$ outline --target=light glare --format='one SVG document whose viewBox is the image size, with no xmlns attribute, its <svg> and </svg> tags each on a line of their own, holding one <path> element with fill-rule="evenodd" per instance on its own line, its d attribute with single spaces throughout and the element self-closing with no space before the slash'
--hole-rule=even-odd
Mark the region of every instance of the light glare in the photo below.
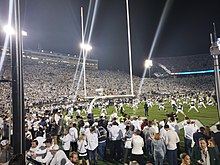
<svg viewBox="0 0 220 165">
<path fill-rule="evenodd" d="M 81 49 L 83 49 L 87 51 L 88 51 L 92 50 L 92 46 L 88 44 L 85 44 L 81 43 L 80 45 Z"/>
<path fill-rule="evenodd" d="M 22 36 L 27 36 L 27 32 L 22 30 Z"/>
<path fill-rule="evenodd" d="M 153 66 L 152 60 L 145 60 L 145 68 L 149 68 Z"/>
<path fill-rule="evenodd" d="M 15 30 L 10 26 L 9 25 L 5 25 L 3 28 L 4 32 L 9 35 L 14 35 L 15 34 Z"/>
</svg>

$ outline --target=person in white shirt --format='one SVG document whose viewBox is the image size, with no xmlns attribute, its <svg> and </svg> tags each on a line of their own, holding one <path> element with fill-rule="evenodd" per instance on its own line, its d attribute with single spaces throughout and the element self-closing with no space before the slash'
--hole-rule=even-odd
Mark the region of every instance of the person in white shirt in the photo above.
<svg viewBox="0 0 220 165">
<path fill-rule="evenodd" d="M 192 99 L 190 105 L 190 109 L 187 111 L 189 112 L 193 109 L 197 112 L 199 112 L 195 105 L 195 101 L 196 100 Z"/>
<path fill-rule="evenodd" d="M 131 155 L 131 153 L 132 147 L 131 142 L 134 130 L 134 126 L 132 125 L 127 125 L 126 127 L 126 131 L 124 139 L 125 141 L 124 149 L 125 147 L 124 152 L 124 157 L 123 162 L 124 164 L 128 163 L 128 157 L 132 156 Z"/>
<path fill-rule="evenodd" d="M 40 131 L 37 132 L 37 137 L 35 138 L 38 142 L 38 147 L 40 148 L 45 147 L 44 141 L 47 139 L 43 137 L 44 133 L 41 129 Z"/>
<path fill-rule="evenodd" d="M 59 109 L 55 115 L 55 121 L 57 125 L 59 125 L 59 121 L 61 117 L 60 118 L 61 113 L 61 109 L 60 111 Z"/>
<path fill-rule="evenodd" d="M 205 104 L 204 103 L 202 98 L 199 98 L 198 103 L 198 108 L 203 108 L 201 107 L 207 108 Z"/>
<path fill-rule="evenodd" d="M 34 155 L 35 152 L 39 149 L 38 145 L 38 141 L 36 140 L 32 140 L 31 145 L 31 147 L 27 153 L 27 156 L 31 156 Z"/>
<path fill-rule="evenodd" d="M 105 117 L 103 116 L 107 115 L 107 111 L 105 107 L 102 107 L 101 111 L 100 112 L 100 116 L 101 116 Z"/>
<path fill-rule="evenodd" d="M 177 107 L 175 98 L 172 97 L 171 102 L 171 106 L 172 104 L 173 111 L 175 111 Z"/>
<path fill-rule="evenodd" d="M 141 165 L 145 164 L 144 163 L 143 154 L 144 141 L 142 137 L 140 136 L 141 132 L 140 130 L 135 130 L 135 131 L 132 137 L 131 142 L 132 146 L 132 150 L 131 153 L 132 153 L 131 157 L 131 161 L 136 161 Z"/>
<path fill-rule="evenodd" d="M 153 103 L 151 99 L 149 99 L 148 98 L 147 103 L 149 107 L 153 107 Z"/>
<path fill-rule="evenodd" d="M 92 160 L 94 160 L 94 165 L 97 165 L 97 155 L 98 139 L 98 133 L 97 135 L 96 131 L 94 127 L 91 127 L 90 130 L 89 134 L 88 132 L 86 139 L 87 137 L 88 146 L 87 150 L 88 152 L 89 160 L 89 164 L 92 165 L 92 163 L 93 165 Z"/>
<path fill-rule="evenodd" d="M 69 158 L 70 144 L 70 143 L 72 140 L 72 138 L 67 129 L 64 129 L 64 136 L 62 137 L 60 137 L 60 141 L 61 139 L 63 149 L 67 157 Z"/>
<path fill-rule="evenodd" d="M 118 118 L 117 112 L 113 111 L 111 115 L 110 116 L 110 120 L 111 122 L 114 118 Z"/>
<path fill-rule="evenodd" d="M 79 159 L 79 164 L 82 164 L 82 161 L 85 160 L 87 165 L 89 165 L 88 157 L 87 152 L 87 147 L 88 149 L 87 144 L 86 138 L 84 134 L 80 134 L 78 140 L 77 139 L 77 144 Z"/>
<path fill-rule="evenodd" d="M 53 156 L 50 151 L 51 150 L 53 146 L 52 139 L 48 139 L 44 142 L 46 146 L 46 153 L 40 157 L 39 156 L 35 158 L 35 160 L 41 163 L 43 163 L 47 165 L 49 165 L 50 161 L 51 161 Z"/>
<path fill-rule="evenodd" d="M 154 122 L 150 121 L 149 121 L 147 125 L 146 125 L 143 130 L 144 136 L 146 150 L 145 148 L 147 157 L 151 157 L 152 155 L 151 143 L 153 139 L 154 135 L 156 132 L 154 128 L 152 127 L 152 123 Z"/>
<path fill-rule="evenodd" d="M 4 121 L 2 116 L 4 115 L 1 115 L 0 118 L 0 130 L 3 129 L 4 125 Z"/>
<path fill-rule="evenodd" d="M 70 134 L 72 138 L 71 143 L 72 151 L 77 151 L 77 146 L 78 132 L 76 128 L 76 123 L 70 123 L 70 125 L 69 134 Z"/>
<path fill-rule="evenodd" d="M 139 127 L 141 131 L 141 126 L 143 122 L 143 119 L 142 121 L 141 116 L 138 116 L 137 118 L 138 124 L 139 122 L 140 127 Z"/>
<path fill-rule="evenodd" d="M 159 134 L 160 132 L 160 137 L 164 140 L 165 139 L 165 135 L 166 131 L 164 127 L 165 123 L 163 126 L 162 124 L 160 130 Z"/>
<path fill-rule="evenodd" d="M 165 106 L 163 102 L 160 102 L 159 105 L 158 111 L 161 111 L 162 110 L 166 112 Z"/>
<path fill-rule="evenodd" d="M 109 127 L 109 124 L 107 128 L 109 132 L 109 136 L 110 150 L 110 155 L 113 161 L 119 161 L 121 158 L 121 142 L 123 135 L 121 130 L 116 121 L 113 122 L 111 127 Z"/>
<path fill-rule="evenodd" d="M 76 112 L 76 117 L 77 119 L 80 118 L 81 114 L 81 110 L 79 109 L 77 109 Z"/>
<path fill-rule="evenodd" d="M 179 112 L 185 116 L 186 117 L 185 113 L 183 111 L 183 107 L 182 103 L 179 103 L 178 105 L 176 114 L 180 113 Z"/>
<path fill-rule="evenodd" d="M 165 142 L 167 149 L 167 156 L 169 165 L 177 165 L 177 157 L 178 159 L 177 152 L 177 144 L 180 140 L 178 134 L 173 130 L 169 128 L 169 125 L 165 125 L 164 127 L 167 132 L 166 132 L 164 136 L 165 138 Z"/>
<path fill-rule="evenodd" d="M 197 127 L 194 125 L 194 122 L 193 124 L 189 118 L 187 121 L 187 123 L 188 124 L 184 125 L 183 129 L 184 127 L 184 140 L 185 148 L 185 152 L 191 156 L 192 148 L 193 138 L 193 134 L 197 131 Z"/>
<path fill-rule="evenodd" d="M 155 133 L 159 133 L 159 129 L 158 124 L 156 120 L 153 120 L 152 123 L 152 127 L 155 131 Z"/>
<path fill-rule="evenodd" d="M 38 145 L 38 141 L 37 140 L 33 140 L 31 144 L 31 148 L 29 150 L 26 155 L 27 160 L 38 165 L 41 163 L 37 161 L 38 157 L 41 158 L 42 158 L 42 155 L 46 153 L 46 150 L 44 150 L 40 149 Z"/>
<path fill-rule="evenodd" d="M 132 121 L 133 126 L 134 124 L 135 130 L 137 130 L 135 129 L 141 130 L 141 127 L 139 121 L 137 117 L 134 117 Z"/>
<path fill-rule="evenodd" d="M 52 153 L 53 157 L 50 163 L 50 165 L 72 165 L 71 161 L 67 158 L 66 154 L 61 150 L 59 150 L 59 146 L 56 144 L 55 144 L 50 151 Z"/>
<path fill-rule="evenodd" d="M 34 138 L 33 136 L 34 139 L 36 133 L 39 129 L 39 124 L 40 122 L 38 118 L 35 118 L 33 122 L 33 129 L 34 133 L 33 134 Z"/>
</svg>

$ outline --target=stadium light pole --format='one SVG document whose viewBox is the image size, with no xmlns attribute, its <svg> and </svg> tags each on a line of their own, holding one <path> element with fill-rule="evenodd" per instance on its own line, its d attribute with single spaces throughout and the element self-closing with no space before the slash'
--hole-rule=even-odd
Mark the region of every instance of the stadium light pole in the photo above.
<svg viewBox="0 0 220 165">
<path fill-rule="evenodd" d="M 23 24 L 22 19 L 24 15 L 24 9 L 23 11 L 25 5 L 25 1 L 23 0 L 14 0 L 14 19 L 13 21 L 16 34 L 12 42 L 12 94 L 13 116 L 13 153 L 14 155 L 18 154 L 22 154 L 23 160 L 24 161 L 20 164 L 25 164 L 25 130 L 24 125 L 25 121 L 24 118 L 25 114 L 24 109 L 24 95 L 23 78 L 22 55 L 22 46 L 21 42 L 22 38 L 22 32 L 21 28 Z"/>
<path fill-rule="evenodd" d="M 82 43 L 80 45 L 82 51 L 83 57 L 83 68 L 84 82 L 84 95 L 86 98 L 87 94 L 86 87 L 86 82 L 85 77 L 86 79 L 85 70 L 85 49 L 83 48 L 84 46 L 84 24 L 83 20 L 84 22 L 83 11 L 83 7 L 81 7 L 81 31 Z"/>
<path fill-rule="evenodd" d="M 149 69 L 149 79 L 151 77 L 150 74 L 150 69 L 153 65 L 152 60 L 145 60 L 145 68 L 148 69 Z"/>
<path fill-rule="evenodd" d="M 15 30 L 12 26 L 8 25 L 5 25 L 3 28 L 3 29 L 7 36 L 8 34 L 9 38 L 9 49 L 11 50 L 9 50 L 11 57 L 12 55 L 12 36 L 16 34 Z M 9 111 L 9 144 L 11 144 L 11 117 L 12 113 L 13 112 Z M 22 35 L 21 39 L 22 43 L 21 41 L 22 45 L 22 53 L 23 51 L 23 36 L 27 36 L 27 32 L 26 31 L 22 31 L 21 33 Z"/>
<path fill-rule="evenodd" d="M 213 57 L 214 63 L 215 79 L 216 90 L 217 104 L 219 119 L 219 123 L 220 121 L 220 83 L 219 68 L 219 64 L 218 57 L 220 54 L 219 45 L 218 47 L 217 41 L 217 37 L 216 32 L 215 25 L 213 22 L 214 32 L 214 40 L 213 42 L 212 32 L 210 35 L 211 42 L 210 53 Z"/>
<path fill-rule="evenodd" d="M 81 42 L 80 46 L 82 50 L 83 54 L 83 66 L 84 80 L 84 92 L 85 98 L 87 96 L 86 85 L 86 71 L 85 73 L 86 68 L 85 70 L 86 64 L 85 66 L 86 62 L 86 59 L 88 51 L 91 51 L 92 50 L 92 46 L 88 44 L 82 43 Z"/>
<path fill-rule="evenodd" d="M 9 52 L 11 56 L 12 59 L 12 36 L 15 35 L 15 31 L 13 27 L 12 29 L 12 26 L 9 25 L 5 25 L 3 28 L 3 30 L 6 34 L 7 35 L 9 36 Z M 11 117 L 12 113 L 12 109 L 10 110 L 9 111 L 9 144 L 11 144 L 11 119 L 12 119 Z"/>
</svg>

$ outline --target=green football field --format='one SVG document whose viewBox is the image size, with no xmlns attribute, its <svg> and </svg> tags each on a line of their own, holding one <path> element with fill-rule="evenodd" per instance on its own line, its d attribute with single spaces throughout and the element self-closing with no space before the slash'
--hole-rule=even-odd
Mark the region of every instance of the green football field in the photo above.
<svg viewBox="0 0 220 165">
<path fill-rule="evenodd" d="M 190 108 L 189 105 L 184 105 L 184 112 L 188 117 L 192 119 L 196 119 L 200 121 L 204 126 L 211 126 L 217 122 L 218 122 L 219 118 L 218 115 L 217 106 L 207 106 L 206 110 L 205 108 L 197 109 L 201 112 L 198 113 L 194 110 L 192 109 L 189 113 L 187 112 L 189 109 Z M 172 108 L 170 104 L 165 104 L 165 110 L 166 108 L 167 112 L 162 111 L 158 111 L 158 105 L 154 105 L 151 109 L 151 107 L 149 107 L 149 113 L 148 120 L 152 120 L 156 119 L 159 121 L 163 120 L 163 119 L 167 118 L 166 114 L 173 112 Z M 144 106 L 142 102 L 138 107 L 138 108 L 135 112 L 133 109 L 126 105 L 124 105 L 125 111 L 125 113 L 129 114 L 131 116 L 140 116 L 144 119 L 146 118 L 144 115 Z M 100 114 L 100 113 L 99 109 L 94 109 L 93 112 L 97 118 Z M 107 109 L 108 114 L 109 116 L 114 109 L 114 107 L 112 106 Z M 178 116 L 179 120 L 177 121 L 179 122 L 185 119 L 183 115 L 179 113 Z M 120 113 L 118 113 L 118 116 L 120 116 Z"/>
</svg>

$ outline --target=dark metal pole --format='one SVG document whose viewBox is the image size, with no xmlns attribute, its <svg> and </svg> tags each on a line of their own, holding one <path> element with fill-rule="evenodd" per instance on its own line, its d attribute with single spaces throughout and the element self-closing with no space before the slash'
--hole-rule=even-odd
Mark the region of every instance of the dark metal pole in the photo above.
<svg viewBox="0 0 220 165">
<path fill-rule="evenodd" d="M 217 39 L 216 34 L 215 25 L 213 22 L 214 30 L 214 42 L 213 39 L 212 34 L 210 34 L 211 41 L 210 54 L 213 56 L 214 62 L 215 79 L 216 90 L 217 104 L 219 118 L 219 122 L 220 120 L 220 83 L 219 68 L 218 55 L 220 55 L 220 51 L 218 46 L 217 43 Z"/>
<path fill-rule="evenodd" d="M 14 24 L 16 35 L 15 39 L 14 37 L 13 39 L 12 46 L 12 93 L 13 113 L 13 146 L 14 154 L 23 154 L 24 157 L 25 155 L 25 142 L 24 123 L 24 111 L 23 84 L 23 80 L 22 59 L 22 45 L 21 39 L 22 35 L 21 33 L 20 12 L 20 1 L 18 0 L 14 0 Z"/>
</svg>

